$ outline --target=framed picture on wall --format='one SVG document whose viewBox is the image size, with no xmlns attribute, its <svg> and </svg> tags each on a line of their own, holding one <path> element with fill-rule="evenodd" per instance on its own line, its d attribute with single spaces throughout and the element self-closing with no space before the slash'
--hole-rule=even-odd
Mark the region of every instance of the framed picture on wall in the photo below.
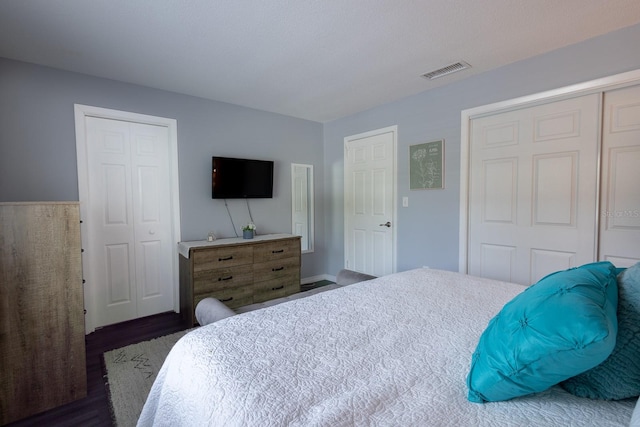
<svg viewBox="0 0 640 427">
<path fill-rule="evenodd" d="M 435 189 L 444 189 L 444 139 L 435 141 L 409 146 L 409 164 L 410 190 Z"/>
</svg>

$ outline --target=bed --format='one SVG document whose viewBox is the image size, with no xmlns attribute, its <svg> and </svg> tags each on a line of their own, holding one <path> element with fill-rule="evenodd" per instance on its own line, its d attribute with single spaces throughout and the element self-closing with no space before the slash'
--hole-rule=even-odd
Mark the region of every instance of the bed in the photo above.
<svg viewBox="0 0 640 427">
<path fill-rule="evenodd" d="M 487 324 L 505 304 L 526 288 L 520 285 L 431 269 L 417 269 L 383 277 L 221 320 L 188 333 L 172 349 L 157 377 L 139 419 L 138 426 L 506 426 L 629 426 L 636 400 L 605 401 L 577 397 L 556 385 L 542 392 L 501 402 L 479 404 L 468 401 L 466 380 L 473 352 Z"/>
</svg>

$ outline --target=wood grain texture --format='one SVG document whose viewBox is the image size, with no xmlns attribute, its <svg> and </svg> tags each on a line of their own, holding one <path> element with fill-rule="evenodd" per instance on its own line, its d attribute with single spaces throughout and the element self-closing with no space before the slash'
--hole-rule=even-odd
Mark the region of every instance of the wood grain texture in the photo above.
<svg viewBox="0 0 640 427">
<path fill-rule="evenodd" d="M 254 255 L 253 262 L 257 263 L 274 260 L 274 259 L 295 258 L 299 259 L 301 251 L 300 238 L 295 238 L 261 243 L 254 248 Z"/>
<path fill-rule="evenodd" d="M 82 280 L 79 206 L 77 202 L 63 203 L 0 203 L 0 364 L 2 368 L 0 380 L 0 422 L 4 424 L 56 407 L 86 396 L 86 364 L 84 334 L 84 310 Z"/>
<path fill-rule="evenodd" d="M 300 275 L 301 259 L 300 236 L 238 243 L 233 240 L 227 246 L 219 239 L 213 247 L 204 246 L 191 248 L 189 259 L 180 255 L 180 280 L 181 310 L 187 326 L 195 325 L 195 308 L 198 302 L 207 297 L 217 298 L 230 308 L 234 308 L 285 296 L 300 292 Z"/>
<path fill-rule="evenodd" d="M 199 272 L 242 265 L 251 264 L 253 261 L 253 246 L 246 244 L 239 245 L 233 244 L 228 246 L 222 246 L 210 248 L 206 248 L 195 250 L 193 254 L 194 264 L 194 275 Z"/>
<path fill-rule="evenodd" d="M 294 272 L 274 279 L 257 282 L 254 286 L 253 303 L 257 303 L 288 296 L 300 292 L 301 288 L 298 274 Z"/>
</svg>

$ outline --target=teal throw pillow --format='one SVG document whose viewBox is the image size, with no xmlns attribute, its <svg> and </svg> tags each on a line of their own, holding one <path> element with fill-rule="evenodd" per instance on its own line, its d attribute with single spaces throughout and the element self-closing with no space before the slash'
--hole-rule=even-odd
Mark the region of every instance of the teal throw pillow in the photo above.
<svg viewBox="0 0 640 427">
<path fill-rule="evenodd" d="M 610 262 L 598 262 L 550 274 L 515 297 L 492 319 L 480 339 L 472 358 L 471 368 L 467 377 L 468 399 L 473 402 L 501 401 L 541 391 L 594 367 L 603 362 L 612 352 L 616 342 L 617 324 L 616 316 L 617 296 L 616 269 Z"/>
<path fill-rule="evenodd" d="M 637 402 L 633 413 L 632 414 L 631 422 L 630 423 L 630 427 L 640 427 L 640 400 L 639 398 Z"/>
<path fill-rule="evenodd" d="M 617 341 L 612 353 L 603 363 L 588 371 L 561 383 L 562 387 L 576 396 L 608 400 L 617 400 L 640 396 L 640 262 L 618 274 L 618 308 L 617 312 L 618 326 Z"/>
</svg>

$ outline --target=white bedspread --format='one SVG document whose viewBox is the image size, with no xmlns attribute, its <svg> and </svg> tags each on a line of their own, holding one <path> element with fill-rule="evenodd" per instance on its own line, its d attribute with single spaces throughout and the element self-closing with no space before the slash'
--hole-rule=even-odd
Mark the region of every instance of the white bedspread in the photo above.
<svg viewBox="0 0 640 427">
<path fill-rule="evenodd" d="M 635 401 L 609 402 L 577 398 L 557 386 L 543 393 L 500 403 L 477 404 L 467 401 L 466 380 L 472 353 L 484 328 L 503 305 L 524 288 L 518 285 L 464 276 L 457 273 L 426 269 L 419 269 L 384 277 L 225 319 L 190 332 L 174 346 L 156 380 L 141 415 L 138 426 L 439 426 L 628 426 Z"/>
</svg>

